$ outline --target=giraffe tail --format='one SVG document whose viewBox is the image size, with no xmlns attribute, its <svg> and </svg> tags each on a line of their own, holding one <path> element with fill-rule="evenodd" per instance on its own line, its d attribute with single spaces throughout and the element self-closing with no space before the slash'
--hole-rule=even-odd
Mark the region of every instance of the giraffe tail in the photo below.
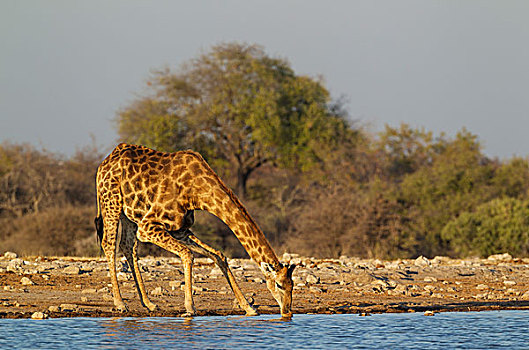
<svg viewBox="0 0 529 350">
<path fill-rule="evenodd" d="M 103 220 L 100 206 L 99 197 L 96 193 L 97 209 L 97 215 L 94 220 L 95 225 L 96 229 L 98 243 L 100 247 L 101 251 L 102 250 L 102 246 L 101 245 L 104 231 L 103 230 L 104 225 L 103 224 Z"/>
</svg>

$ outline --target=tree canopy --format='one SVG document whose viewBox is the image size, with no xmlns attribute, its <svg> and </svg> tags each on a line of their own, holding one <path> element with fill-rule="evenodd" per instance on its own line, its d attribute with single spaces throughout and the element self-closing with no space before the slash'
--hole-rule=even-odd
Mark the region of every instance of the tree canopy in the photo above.
<svg viewBox="0 0 529 350">
<path fill-rule="evenodd" d="M 322 149 L 331 149 L 351 138 L 354 133 L 347 122 L 342 108 L 331 100 L 329 93 L 320 81 L 295 73 L 286 60 L 268 56 L 260 46 L 235 43 L 225 43 L 214 47 L 209 51 L 186 63 L 176 72 L 166 69 L 155 72 L 148 82 L 149 91 L 119 112 L 117 119 L 119 134 L 124 141 L 143 144 L 160 150 L 169 151 L 192 148 L 200 152 L 218 169 L 236 178 L 237 192 L 244 197 L 248 178 L 257 168 L 268 163 L 304 170 L 309 169 L 321 160 Z"/>
<path fill-rule="evenodd" d="M 442 238 L 447 241 L 452 254 L 456 256 L 466 256 L 470 255 L 485 256 L 506 252 L 519 256 L 523 256 L 529 254 L 529 201 L 506 197 L 494 199 L 479 206 L 472 212 L 464 212 L 458 217 L 448 222 L 441 232 Z"/>
</svg>

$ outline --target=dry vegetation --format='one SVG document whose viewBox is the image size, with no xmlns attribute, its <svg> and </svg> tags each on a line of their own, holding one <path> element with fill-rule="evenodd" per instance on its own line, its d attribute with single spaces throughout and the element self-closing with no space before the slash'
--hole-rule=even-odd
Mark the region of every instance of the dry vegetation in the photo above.
<svg viewBox="0 0 529 350">
<path fill-rule="evenodd" d="M 403 125 L 372 135 L 350 121 L 342 103 L 331 100 L 329 92 L 320 80 L 296 74 L 285 59 L 269 57 L 260 46 L 235 43 L 219 44 L 175 72 L 169 69 L 156 72 L 147 83 L 146 92 L 116 114 L 116 125 L 121 139 L 166 151 L 192 148 L 202 154 L 230 187 L 234 188 L 276 249 L 310 256 L 336 258 L 342 255 L 365 257 L 392 258 L 445 255 L 454 257 L 479 256 L 508 252 L 517 257 L 529 256 L 529 162 L 526 158 L 491 159 L 484 155 L 478 137 L 463 129 L 455 137 L 435 136 L 430 132 Z M 0 250 L 13 250 L 20 254 L 93 255 L 98 253 L 92 222 L 95 212 L 94 174 L 105 153 L 94 147 L 80 150 L 69 158 L 24 145 L 2 144 L 0 150 Z M 206 241 L 222 249 L 230 256 L 244 256 L 245 252 L 227 227 L 210 215 L 199 213 L 194 231 Z M 160 254 L 154 246 L 142 246 L 143 253 Z"/>
<path fill-rule="evenodd" d="M 416 130 L 413 138 L 403 138 L 413 132 L 403 126 L 374 136 L 365 135 L 364 141 L 335 159 L 325 159 L 309 172 L 267 165 L 256 170 L 248 180 L 248 194 L 244 201 L 273 245 L 280 253 L 287 251 L 318 257 L 338 257 L 342 255 L 372 258 L 412 258 L 422 255 L 428 256 L 445 255 L 456 257 L 483 256 L 507 251 L 516 256 L 527 256 L 529 251 L 529 206 L 528 202 L 529 168 L 527 160 L 518 158 L 505 161 L 490 160 L 481 153 L 475 137 L 465 132 L 452 139 L 440 138 L 425 144 L 425 134 Z M 4 144 L 0 148 L 0 244 L 2 251 L 14 251 L 22 255 L 62 255 L 95 256 L 100 254 L 93 228 L 93 218 L 95 214 L 94 175 L 103 153 L 94 148 L 81 150 L 67 158 L 25 145 Z M 232 257 L 244 257 L 246 253 L 226 225 L 207 213 L 198 213 L 194 232 Z M 142 245 L 141 255 L 169 255 L 152 245 Z M 436 150 L 426 157 L 418 146 Z M 224 172 L 228 184 L 235 184 L 237 179 Z M 403 152 L 400 148 L 411 145 L 414 151 Z M 401 140 L 398 148 L 394 140 Z"/>
</svg>

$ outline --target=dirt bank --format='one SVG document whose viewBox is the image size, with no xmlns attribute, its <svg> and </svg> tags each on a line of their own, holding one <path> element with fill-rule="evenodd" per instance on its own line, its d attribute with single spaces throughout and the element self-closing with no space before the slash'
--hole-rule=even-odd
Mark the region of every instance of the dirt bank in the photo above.
<svg viewBox="0 0 529 350">
<path fill-rule="evenodd" d="M 293 308 L 295 313 L 360 313 L 489 310 L 504 309 L 529 309 L 529 259 L 514 259 L 507 254 L 481 259 L 456 260 L 443 257 L 428 259 L 385 261 L 344 257 L 340 259 L 317 259 L 300 257 L 294 254 L 284 254 L 283 260 L 298 264 L 294 276 L 295 287 Z M 121 291 L 130 311 L 124 314 L 114 312 L 106 261 L 101 258 L 16 257 L 10 253 L 0 258 L 0 318 L 26 318 L 39 311 L 50 317 L 176 316 L 183 314 L 182 267 L 178 258 L 142 258 L 140 263 L 150 299 L 160 307 L 158 312 L 149 312 L 140 305 L 132 277 L 124 262 L 118 264 Z M 234 301 L 234 297 L 219 269 L 209 259 L 197 258 L 194 269 L 195 285 L 195 304 L 199 315 L 222 315 L 243 314 Z M 244 293 L 252 300 L 260 313 L 279 313 L 278 307 L 266 287 L 263 276 L 252 261 L 243 259 L 231 259 L 229 263 Z"/>
</svg>

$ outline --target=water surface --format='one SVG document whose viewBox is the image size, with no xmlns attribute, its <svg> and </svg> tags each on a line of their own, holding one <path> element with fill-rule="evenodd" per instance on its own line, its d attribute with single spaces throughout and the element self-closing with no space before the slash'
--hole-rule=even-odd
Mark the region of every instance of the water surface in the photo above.
<svg viewBox="0 0 529 350">
<path fill-rule="evenodd" d="M 255 317 L 229 316 L 196 317 L 191 319 L 177 318 L 72 318 L 40 320 L 22 319 L 0 319 L 0 349 L 19 348 L 30 349 L 34 348 L 123 349 L 160 348 L 231 349 L 235 348 L 314 349 L 345 348 L 368 349 L 492 349 L 496 348 L 513 349 L 529 349 L 529 311 L 489 311 L 485 312 L 441 313 L 429 318 L 420 313 L 380 314 L 364 317 L 353 314 L 345 315 L 295 315 L 291 321 L 282 321 L 272 314 Z"/>
</svg>

